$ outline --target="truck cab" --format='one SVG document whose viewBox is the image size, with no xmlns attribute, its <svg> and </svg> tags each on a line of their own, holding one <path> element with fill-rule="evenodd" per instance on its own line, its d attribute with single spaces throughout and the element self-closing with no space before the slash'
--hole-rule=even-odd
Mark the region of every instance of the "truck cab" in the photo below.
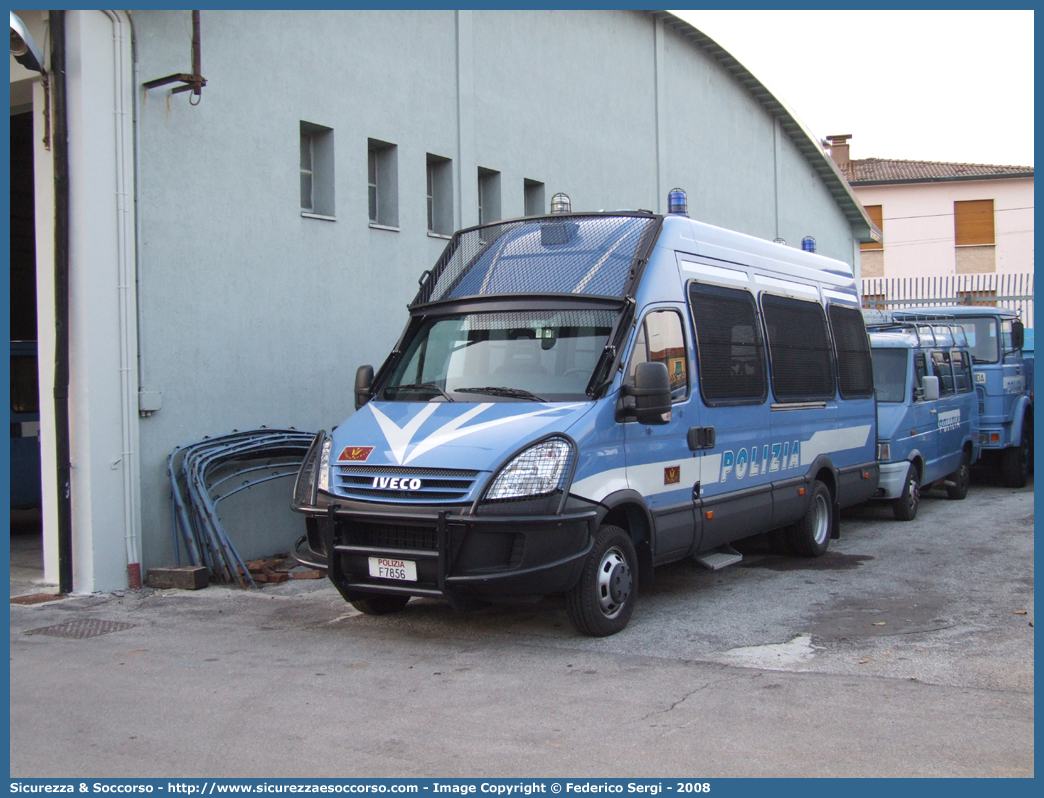
<svg viewBox="0 0 1044 798">
<path fill-rule="evenodd" d="M 1033 353 L 1025 349 L 1026 332 L 1016 312 L 998 307 L 968 306 L 913 308 L 893 312 L 897 320 L 914 319 L 923 314 L 947 314 L 964 330 L 972 360 L 972 368 L 980 415 L 979 442 L 983 452 L 983 462 L 998 472 L 1005 486 L 1019 488 L 1024 487 L 1033 469 L 1033 427 L 1034 413 L 1033 390 Z"/>
<path fill-rule="evenodd" d="M 979 406 L 974 388 L 969 347 L 963 328 L 946 318 L 922 316 L 916 321 L 895 321 L 892 315 L 878 311 L 864 311 L 871 343 L 878 422 L 877 456 L 880 468 L 880 482 L 875 499 L 891 502 L 896 519 L 908 522 L 916 517 L 921 491 L 944 487 L 950 499 L 964 499 L 968 491 L 971 466 L 979 457 Z"/>
</svg>

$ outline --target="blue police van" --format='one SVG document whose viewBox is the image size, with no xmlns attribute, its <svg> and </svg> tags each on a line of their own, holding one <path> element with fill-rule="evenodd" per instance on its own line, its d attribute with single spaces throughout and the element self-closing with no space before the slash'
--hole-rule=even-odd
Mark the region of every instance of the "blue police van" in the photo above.
<svg viewBox="0 0 1044 798">
<path fill-rule="evenodd" d="M 979 405 L 973 382 L 972 360 L 965 331 L 953 318 L 936 313 L 904 314 L 901 321 L 888 311 L 864 310 L 864 314 L 870 336 L 878 411 L 878 436 L 877 453 L 880 469 L 880 484 L 875 498 L 891 502 L 896 519 L 909 522 L 916 517 L 921 491 L 944 487 L 950 499 L 964 499 L 969 489 L 971 467 L 979 457 Z"/>
<path fill-rule="evenodd" d="M 984 460 L 996 470 L 1007 487 L 1020 488 L 1025 486 L 1029 475 L 1033 473 L 1034 359 L 1032 350 L 1025 347 L 1026 331 L 1016 312 L 1005 308 L 985 306 L 943 306 L 931 308 L 911 308 L 893 312 L 895 319 L 913 319 L 934 313 L 950 314 L 964 331 L 968 342 L 979 405 L 980 423 L 979 437 Z"/>
<path fill-rule="evenodd" d="M 414 596 L 445 598 L 461 611 L 480 602 L 536 600 L 548 594 L 565 594 L 569 617 L 581 633 L 602 637 L 624 629 L 633 611 L 639 579 L 650 580 L 655 566 L 692 556 L 711 569 L 741 559 L 729 543 L 772 530 L 774 545 L 802 556 L 821 556 L 839 530 L 840 508 L 868 500 L 877 491 L 876 428 L 871 356 L 852 268 L 843 262 L 693 221 L 684 212 L 684 192 L 674 191 L 667 216 L 647 212 L 561 213 L 501 222 L 456 232 L 436 265 L 423 273 L 404 333 L 380 369 L 360 367 L 355 386 L 357 412 L 331 433 L 319 432 L 295 482 L 293 507 L 307 517 L 300 559 L 324 568 L 344 598 L 366 614 L 398 611 Z"/>
</svg>

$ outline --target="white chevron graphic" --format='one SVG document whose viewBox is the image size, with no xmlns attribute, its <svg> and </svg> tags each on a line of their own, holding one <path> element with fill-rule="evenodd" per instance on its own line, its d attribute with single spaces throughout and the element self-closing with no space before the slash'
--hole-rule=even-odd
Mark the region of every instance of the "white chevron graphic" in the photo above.
<svg viewBox="0 0 1044 798">
<path fill-rule="evenodd" d="M 462 429 L 460 427 L 492 406 L 492 403 L 481 403 L 443 425 L 417 444 L 406 457 L 406 451 L 418 429 L 439 405 L 435 404 L 428 404 L 401 429 L 372 403 L 366 405 L 371 409 L 391 448 L 392 453 L 400 466 L 439 446 L 472 433 L 484 431 L 501 425 L 560 411 L 567 411 L 581 406 L 580 404 L 558 405 L 531 412 L 488 421 Z"/>
</svg>

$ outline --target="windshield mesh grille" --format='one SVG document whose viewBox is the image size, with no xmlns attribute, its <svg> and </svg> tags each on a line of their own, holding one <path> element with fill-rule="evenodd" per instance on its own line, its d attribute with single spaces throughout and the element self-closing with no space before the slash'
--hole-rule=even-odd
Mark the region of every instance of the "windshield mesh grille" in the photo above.
<svg viewBox="0 0 1044 798">
<path fill-rule="evenodd" d="M 433 270 L 428 273 L 412 305 L 484 295 L 523 293 L 557 293 L 598 296 L 623 296 L 629 285 L 636 256 L 643 251 L 656 228 L 656 217 L 641 215 L 617 216 L 581 216 L 571 215 L 511 221 L 468 230 L 455 235 Z"/>
</svg>

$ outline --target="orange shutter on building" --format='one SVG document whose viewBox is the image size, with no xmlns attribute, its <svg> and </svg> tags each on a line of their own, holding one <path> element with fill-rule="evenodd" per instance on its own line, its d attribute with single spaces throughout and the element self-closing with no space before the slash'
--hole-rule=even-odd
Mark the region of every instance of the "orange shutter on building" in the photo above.
<svg viewBox="0 0 1044 798">
<path fill-rule="evenodd" d="M 969 245 L 987 245 L 995 243 L 994 220 L 994 200 L 961 201 L 954 202 L 955 242 L 956 246 Z"/>
<path fill-rule="evenodd" d="M 872 205 L 870 206 L 864 206 L 868 215 L 875 225 L 883 232 L 883 228 L 882 205 Z M 868 243 L 860 243 L 860 250 L 878 250 L 883 249 L 883 243 L 874 242 Z"/>
</svg>

